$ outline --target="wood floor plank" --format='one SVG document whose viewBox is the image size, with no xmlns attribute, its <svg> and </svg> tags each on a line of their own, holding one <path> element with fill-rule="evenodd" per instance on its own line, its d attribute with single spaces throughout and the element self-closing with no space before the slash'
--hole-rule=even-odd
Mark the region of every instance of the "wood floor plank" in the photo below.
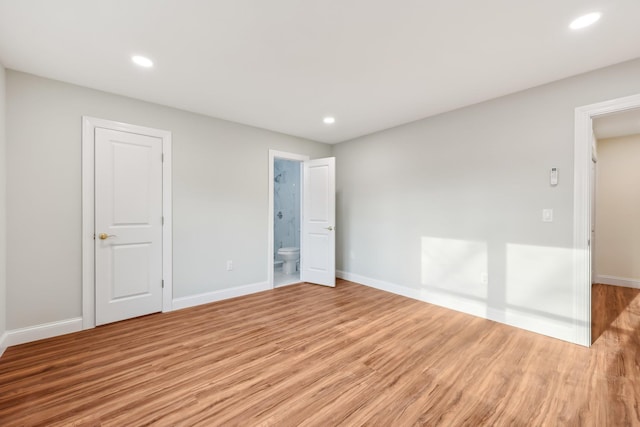
<svg viewBox="0 0 640 427">
<path fill-rule="evenodd" d="M 499 425 L 640 426 L 640 290 L 593 285 L 593 346 L 589 349 L 341 280 L 335 289 L 301 284 L 179 311 L 142 317 L 7 349 L 0 361 L 0 426 L 166 426 L 328 426 Z"/>
</svg>

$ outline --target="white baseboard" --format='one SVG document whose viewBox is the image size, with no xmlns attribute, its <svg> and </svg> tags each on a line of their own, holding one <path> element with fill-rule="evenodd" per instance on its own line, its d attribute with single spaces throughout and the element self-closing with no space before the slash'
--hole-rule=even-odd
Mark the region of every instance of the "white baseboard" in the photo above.
<svg viewBox="0 0 640 427">
<path fill-rule="evenodd" d="M 254 284 L 244 285 L 226 289 L 199 294 L 191 296 L 182 297 L 173 299 L 172 304 L 173 310 L 177 310 L 223 300 L 273 289 L 268 282 L 260 282 Z"/>
<path fill-rule="evenodd" d="M 399 295 L 440 306 L 487 319 L 486 313 L 487 309 L 485 304 L 467 300 L 462 300 L 461 298 L 449 295 L 437 294 L 427 294 L 417 289 L 408 287 L 355 274 L 342 271 L 337 271 L 336 276 L 340 278 Z"/>
<path fill-rule="evenodd" d="M 7 348 L 8 347 L 7 340 L 8 336 L 7 332 L 4 332 L 0 338 L 0 358 L 4 352 Z"/>
<path fill-rule="evenodd" d="M 541 316 L 536 316 L 529 313 L 511 309 L 502 309 L 488 308 L 486 318 L 493 321 L 557 339 L 584 346 L 584 344 L 576 340 L 577 333 L 575 322 L 569 324 Z"/>
<path fill-rule="evenodd" d="M 0 357 L 8 347 L 43 339 L 80 331 L 83 329 L 82 317 L 70 319 L 6 331 L 0 338 Z M 240 286 L 232 288 L 185 297 L 173 299 L 173 309 L 175 310 L 199 305 L 254 293 L 272 289 L 268 282 L 261 282 L 253 284 Z"/>
<path fill-rule="evenodd" d="M 640 280 L 606 275 L 596 275 L 596 282 L 598 283 L 617 286 L 633 288 L 640 289 Z"/>
<path fill-rule="evenodd" d="M 343 271 L 336 271 L 337 277 L 377 289 L 425 302 L 456 311 L 472 315 L 551 337 L 574 343 L 576 335 L 575 326 L 539 316 L 535 316 L 525 312 L 493 308 L 482 302 L 469 300 L 453 295 L 420 290 Z"/>
<path fill-rule="evenodd" d="M 7 347 L 57 336 L 80 331 L 82 330 L 82 318 L 78 317 L 65 320 L 47 323 L 18 329 L 10 330 L 5 333 L 6 337 L 5 342 Z"/>
<path fill-rule="evenodd" d="M 419 299 L 419 291 L 415 289 L 398 285 L 388 282 L 359 275 L 343 271 L 337 270 L 336 273 L 336 277 L 339 278 L 364 285 L 414 299 Z"/>
</svg>

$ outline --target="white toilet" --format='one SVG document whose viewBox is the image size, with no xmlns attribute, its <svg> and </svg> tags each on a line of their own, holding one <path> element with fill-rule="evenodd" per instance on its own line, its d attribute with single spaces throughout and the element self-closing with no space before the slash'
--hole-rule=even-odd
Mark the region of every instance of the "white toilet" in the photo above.
<svg viewBox="0 0 640 427">
<path fill-rule="evenodd" d="M 294 274 L 296 271 L 296 264 L 299 259 L 300 255 L 300 249 L 296 247 L 286 247 L 278 249 L 278 254 L 283 261 L 283 270 L 284 274 Z"/>
</svg>

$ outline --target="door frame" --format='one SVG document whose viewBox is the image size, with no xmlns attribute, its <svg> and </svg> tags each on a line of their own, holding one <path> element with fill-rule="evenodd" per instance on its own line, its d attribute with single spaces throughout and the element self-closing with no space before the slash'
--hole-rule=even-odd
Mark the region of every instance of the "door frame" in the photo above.
<svg viewBox="0 0 640 427">
<path fill-rule="evenodd" d="M 573 235 L 574 253 L 574 284 L 575 342 L 586 347 L 591 347 L 591 282 L 592 274 L 590 241 L 591 235 L 591 204 L 593 195 L 591 193 L 591 178 L 592 148 L 593 119 L 603 115 L 640 108 L 640 94 L 639 94 L 575 108 L 574 177 L 574 231 Z"/>
<path fill-rule="evenodd" d="M 268 248 L 267 261 L 268 283 L 271 288 L 275 288 L 274 279 L 274 220 L 274 162 L 276 158 L 304 162 L 310 160 L 310 156 L 306 155 L 269 149 L 268 184 Z M 304 196 L 303 186 L 300 186 L 301 199 L 300 200 L 300 220 L 302 225 L 302 211 Z M 300 257 L 300 261 L 302 265 L 303 254 L 301 248 Z M 301 179 L 303 174 L 302 165 L 301 166 Z"/>
<path fill-rule="evenodd" d="M 102 128 L 156 137 L 162 140 L 163 163 L 162 168 L 162 208 L 164 221 L 162 231 L 162 264 L 163 286 L 162 312 L 172 311 L 172 212 L 171 159 L 172 135 L 170 131 L 140 126 L 87 116 L 82 116 L 82 315 L 83 329 L 89 329 L 95 327 L 95 158 L 95 128 Z"/>
</svg>

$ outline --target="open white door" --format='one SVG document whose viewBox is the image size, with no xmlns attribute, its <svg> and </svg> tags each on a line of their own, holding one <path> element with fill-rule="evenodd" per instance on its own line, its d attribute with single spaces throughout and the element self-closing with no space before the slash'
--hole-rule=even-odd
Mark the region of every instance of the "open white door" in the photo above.
<svg viewBox="0 0 640 427">
<path fill-rule="evenodd" d="M 161 138 L 116 130 L 97 128 L 95 134 L 95 324 L 99 325 L 161 311 L 163 302 L 162 227 L 162 187 L 163 183 L 162 160 L 163 147 Z"/>
<path fill-rule="evenodd" d="M 594 134 L 592 132 L 592 157 L 590 183 L 591 189 L 591 234 L 590 245 L 589 245 L 591 253 L 591 284 L 597 283 L 596 258 L 596 228 L 596 208 L 597 186 L 597 140 Z"/>
<path fill-rule="evenodd" d="M 316 159 L 304 162 L 303 175 L 303 205 L 301 251 L 301 281 L 334 287 L 335 283 L 335 158 L 330 158 Z"/>
</svg>

